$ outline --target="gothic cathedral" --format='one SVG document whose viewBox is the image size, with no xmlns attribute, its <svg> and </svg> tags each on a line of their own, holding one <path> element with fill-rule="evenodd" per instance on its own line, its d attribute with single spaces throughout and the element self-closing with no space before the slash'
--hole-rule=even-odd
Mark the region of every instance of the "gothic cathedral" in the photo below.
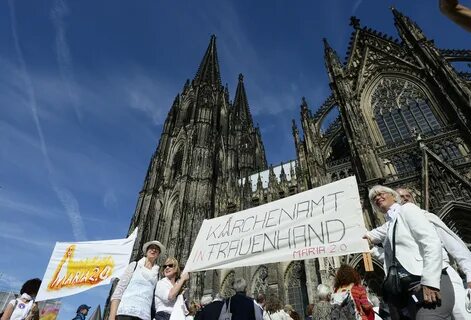
<svg viewBox="0 0 471 320">
<path fill-rule="evenodd" d="M 382 218 L 372 213 L 367 196 L 368 188 L 376 184 L 409 188 L 421 206 L 438 215 L 467 242 L 471 244 L 471 182 L 471 107 L 470 74 L 457 71 L 453 65 L 458 62 L 471 61 L 471 52 L 466 50 L 443 50 L 436 47 L 413 21 L 396 10 L 392 11 L 399 38 L 390 37 L 368 28 L 361 27 L 359 19 L 351 18 L 353 30 L 345 63 L 324 39 L 325 61 L 332 93 L 314 114 L 303 97 L 300 110 L 302 137 L 293 119 L 293 136 L 298 158 L 275 167 L 268 167 L 259 128 L 254 125 L 242 78 L 240 74 L 234 100 L 231 104 L 227 87 L 222 86 L 214 35 L 193 80 L 187 80 L 180 94 L 176 96 L 168 114 L 158 146 L 150 162 L 129 231 L 139 226 L 139 235 L 133 256 L 137 257 L 143 242 L 158 238 L 168 249 L 168 254 L 185 263 L 203 219 L 231 213 L 278 199 L 352 175 L 356 175 L 363 204 L 365 222 L 370 229 L 382 223 Z M 308 301 L 314 301 L 316 284 L 330 281 L 332 274 L 341 262 L 355 266 L 363 275 L 373 291 L 382 277 L 382 263 L 374 261 L 375 273 L 364 273 L 361 254 L 332 259 L 316 259 L 224 270 L 201 272 L 192 276 L 190 287 L 195 298 L 218 293 L 229 296 L 231 280 L 237 275 L 247 279 L 249 296 L 261 292 L 275 292 L 302 313 Z M 324 124 L 333 117 L 328 126 Z"/>
</svg>

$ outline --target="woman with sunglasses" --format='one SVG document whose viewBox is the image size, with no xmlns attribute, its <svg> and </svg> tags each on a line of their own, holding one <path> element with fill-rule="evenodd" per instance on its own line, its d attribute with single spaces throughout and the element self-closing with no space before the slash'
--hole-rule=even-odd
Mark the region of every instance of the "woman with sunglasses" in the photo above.
<svg viewBox="0 0 471 320">
<path fill-rule="evenodd" d="M 178 295 L 181 291 L 184 284 L 189 278 L 188 272 L 180 275 L 180 268 L 177 260 L 170 256 L 162 267 L 164 278 L 158 281 L 155 292 L 155 299 L 156 315 L 155 320 L 168 320 L 173 310 L 176 299 Z"/>
</svg>

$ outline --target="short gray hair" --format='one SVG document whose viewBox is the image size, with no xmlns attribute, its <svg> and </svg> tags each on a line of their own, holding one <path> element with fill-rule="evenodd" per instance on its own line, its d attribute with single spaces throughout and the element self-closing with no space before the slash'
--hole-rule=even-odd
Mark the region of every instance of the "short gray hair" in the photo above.
<svg viewBox="0 0 471 320">
<path fill-rule="evenodd" d="M 317 294 L 320 300 L 329 300 L 330 298 L 331 291 L 330 287 L 324 284 L 319 284 L 317 287 Z"/>
<path fill-rule="evenodd" d="M 374 294 L 370 294 L 369 297 L 370 300 L 372 305 L 374 306 L 372 307 L 378 307 L 380 306 L 380 302 L 379 298 L 375 295 Z"/>
<path fill-rule="evenodd" d="M 207 296 L 203 296 L 200 301 L 201 305 L 205 306 L 212 302 L 212 297 L 209 295 L 205 295 Z"/>
<path fill-rule="evenodd" d="M 245 292 L 247 287 L 247 285 L 246 281 L 242 278 L 236 278 L 234 281 L 233 285 L 233 289 L 237 292 Z"/>
<path fill-rule="evenodd" d="M 394 198 L 396 203 L 401 203 L 401 199 L 398 193 L 394 190 L 388 187 L 380 185 L 375 185 L 370 189 L 369 194 L 369 199 L 374 211 L 377 212 L 382 213 L 378 206 L 375 203 L 374 199 L 378 194 L 383 193 L 391 194 Z"/>
</svg>

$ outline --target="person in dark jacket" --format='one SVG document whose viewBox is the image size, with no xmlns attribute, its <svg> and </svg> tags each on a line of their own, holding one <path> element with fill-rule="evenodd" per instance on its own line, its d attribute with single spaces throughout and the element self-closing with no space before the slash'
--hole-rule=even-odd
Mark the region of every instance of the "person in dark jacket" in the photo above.
<svg viewBox="0 0 471 320">
<path fill-rule="evenodd" d="M 246 295 L 246 291 L 247 285 L 245 280 L 241 278 L 236 278 L 233 284 L 233 288 L 236 292 L 236 294 L 230 298 L 230 310 L 232 314 L 232 320 L 256 320 L 255 313 L 255 306 L 254 302 L 251 298 Z"/>
<path fill-rule="evenodd" d="M 203 306 L 201 310 L 196 314 L 195 319 L 196 320 L 213 320 L 218 319 L 224 302 L 221 300 L 215 300 L 205 306 Z"/>
<path fill-rule="evenodd" d="M 85 320 L 86 316 L 87 316 L 88 312 L 91 307 L 84 304 L 83 304 L 79 306 L 77 310 L 76 315 L 72 320 Z"/>
</svg>

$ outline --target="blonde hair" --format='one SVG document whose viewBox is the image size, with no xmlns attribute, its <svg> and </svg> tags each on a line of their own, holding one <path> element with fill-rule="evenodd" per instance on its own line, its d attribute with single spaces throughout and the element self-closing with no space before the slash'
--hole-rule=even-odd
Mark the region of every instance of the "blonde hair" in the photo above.
<svg viewBox="0 0 471 320">
<path fill-rule="evenodd" d="M 165 265 L 169 264 L 173 264 L 176 272 L 176 279 L 179 279 L 181 274 L 181 272 L 179 264 L 177 259 L 173 257 L 168 257 L 165 261 Z M 164 276 L 164 268 L 162 268 L 161 272 Z"/>
</svg>

